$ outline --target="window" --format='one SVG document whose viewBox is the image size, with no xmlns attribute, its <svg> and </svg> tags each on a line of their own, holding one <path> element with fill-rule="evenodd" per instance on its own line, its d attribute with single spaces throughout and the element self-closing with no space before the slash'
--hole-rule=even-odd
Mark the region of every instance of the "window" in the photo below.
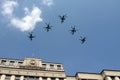
<svg viewBox="0 0 120 80">
<path fill-rule="evenodd" d="M 2 75 L 3 74 L 0 74 L 0 79 Z"/>
<path fill-rule="evenodd" d="M 14 61 L 10 61 L 9 65 L 12 66 L 13 66 L 15 62 Z"/>
<path fill-rule="evenodd" d="M 59 80 L 64 80 L 64 78 L 59 78 Z"/>
<path fill-rule="evenodd" d="M 57 70 L 61 70 L 61 65 L 57 65 Z"/>
<path fill-rule="evenodd" d="M 96 79 L 80 79 L 83 80 L 98 80 Z"/>
<path fill-rule="evenodd" d="M 39 80 L 39 77 L 29 76 L 24 76 L 24 80 Z"/>
<path fill-rule="evenodd" d="M 54 69 L 54 65 L 52 64 L 50 64 L 50 69 L 53 70 Z"/>
<path fill-rule="evenodd" d="M 6 60 L 2 60 L 1 63 L 1 65 L 6 65 Z"/>
<path fill-rule="evenodd" d="M 30 75 L 29 80 L 34 80 L 34 78 L 35 77 L 31 76 Z"/>
<path fill-rule="evenodd" d="M 15 80 L 20 80 L 20 76 L 18 74 L 16 77 L 15 75 Z"/>
<path fill-rule="evenodd" d="M 115 77 L 114 76 L 110 76 L 112 80 L 115 80 Z"/>
<path fill-rule="evenodd" d="M 28 76 L 24 76 L 24 80 L 29 80 L 29 77 Z"/>
<path fill-rule="evenodd" d="M 23 64 L 23 62 L 18 62 L 18 64 L 19 66 Z"/>
<path fill-rule="evenodd" d="M 39 77 L 35 77 L 35 79 L 33 80 L 39 80 Z"/>
<path fill-rule="evenodd" d="M 45 68 L 46 68 L 46 64 L 42 64 L 42 67 Z"/>
<path fill-rule="evenodd" d="M 12 75 L 6 75 L 5 80 L 10 80 L 11 76 Z"/>
<path fill-rule="evenodd" d="M 47 80 L 47 77 L 43 77 L 42 80 Z"/>
<path fill-rule="evenodd" d="M 89 80 L 87 79 L 80 79 L 83 80 Z"/>
<path fill-rule="evenodd" d="M 55 78 L 51 78 L 51 80 L 55 80 Z"/>
</svg>

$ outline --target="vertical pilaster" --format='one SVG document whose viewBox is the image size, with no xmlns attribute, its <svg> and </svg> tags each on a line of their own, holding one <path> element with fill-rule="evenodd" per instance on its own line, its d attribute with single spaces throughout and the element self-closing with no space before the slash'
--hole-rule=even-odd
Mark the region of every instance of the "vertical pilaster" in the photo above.
<svg viewBox="0 0 120 80">
<path fill-rule="evenodd" d="M 10 79 L 11 80 L 15 80 L 15 76 L 13 74 Z"/>
<path fill-rule="evenodd" d="M 120 80 L 119 77 L 115 77 L 115 80 Z"/>
<path fill-rule="evenodd" d="M 54 69 L 57 70 L 57 65 L 54 65 Z"/>
<path fill-rule="evenodd" d="M 109 77 L 106 77 L 106 80 L 112 80 L 111 77 L 107 76 Z"/>
<path fill-rule="evenodd" d="M 50 69 L 50 65 L 48 64 L 46 64 L 46 69 L 49 70 Z"/>
<path fill-rule="evenodd" d="M 21 75 L 20 80 L 24 80 L 24 76 L 22 76 Z"/>
<path fill-rule="evenodd" d="M 51 80 L 51 78 L 47 78 L 47 80 Z"/>
<path fill-rule="evenodd" d="M 39 77 L 39 80 L 42 80 L 42 77 Z"/>
<path fill-rule="evenodd" d="M 59 78 L 54 79 L 57 80 L 59 80 Z"/>
<path fill-rule="evenodd" d="M 5 80 L 6 75 L 2 75 L 0 80 Z"/>
<path fill-rule="evenodd" d="M 1 61 L 0 59 L 0 63 L 1 65 Z"/>
</svg>

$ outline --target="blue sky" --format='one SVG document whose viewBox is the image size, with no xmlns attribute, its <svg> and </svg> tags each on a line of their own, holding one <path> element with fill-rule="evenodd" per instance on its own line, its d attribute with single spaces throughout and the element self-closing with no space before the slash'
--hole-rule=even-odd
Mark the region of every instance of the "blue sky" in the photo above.
<svg viewBox="0 0 120 80">
<path fill-rule="evenodd" d="M 0 57 L 2 58 L 23 59 L 27 57 L 32 57 L 33 52 L 35 58 L 40 58 L 44 61 L 59 63 L 62 63 L 66 72 L 67 75 L 75 75 L 76 72 L 89 72 L 98 73 L 102 71 L 103 69 L 107 69 L 120 70 L 120 66 L 119 62 L 120 58 L 120 17 L 120 0 L 28 0 L 0 0 L 0 35 Z M 65 15 L 63 14 L 67 14 L 67 18 L 63 24 L 60 23 L 59 15 Z M 53 26 L 51 31 L 47 32 L 45 31 L 43 27 L 47 27 L 45 23 L 49 23 Z M 73 35 L 71 35 L 69 30 L 70 30 L 72 25 L 73 26 L 75 25 L 78 31 Z M 27 36 L 31 30 L 36 37 L 32 40 L 34 41 L 30 41 Z M 78 40 L 81 36 L 86 36 L 87 38 L 85 43 L 83 44 Z"/>
</svg>

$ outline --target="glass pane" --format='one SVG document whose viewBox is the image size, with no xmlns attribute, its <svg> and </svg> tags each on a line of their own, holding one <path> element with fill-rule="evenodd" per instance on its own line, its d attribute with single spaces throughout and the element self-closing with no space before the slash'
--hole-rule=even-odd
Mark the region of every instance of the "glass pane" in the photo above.
<svg viewBox="0 0 120 80">
<path fill-rule="evenodd" d="M 45 68 L 46 68 L 46 64 L 42 64 L 42 67 Z"/>
<path fill-rule="evenodd" d="M 28 80 L 29 78 L 26 76 L 24 76 L 24 80 Z"/>
<path fill-rule="evenodd" d="M 34 80 L 34 77 L 30 76 L 29 79 L 30 80 Z"/>
<path fill-rule="evenodd" d="M 2 65 L 6 65 L 6 60 L 2 60 L 1 63 Z"/>
<path fill-rule="evenodd" d="M 15 80 L 20 80 L 20 76 L 15 76 Z"/>
<path fill-rule="evenodd" d="M 57 70 L 61 70 L 61 65 L 57 65 Z"/>
<path fill-rule="evenodd" d="M 54 65 L 50 65 L 50 69 L 54 69 Z"/>
<path fill-rule="evenodd" d="M 35 80 L 39 80 L 39 77 L 36 77 Z"/>
<path fill-rule="evenodd" d="M 42 80 L 47 80 L 47 78 L 45 77 L 43 77 Z"/>
<path fill-rule="evenodd" d="M 51 78 L 51 80 L 55 80 L 55 78 Z"/>
<path fill-rule="evenodd" d="M 23 64 L 23 62 L 18 62 L 18 64 L 19 66 Z"/>
<path fill-rule="evenodd" d="M 5 80 L 10 80 L 11 76 L 12 75 L 6 75 Z"/>
<path fill-rule="evenodd" d="M 59 78 L 59 80 L 64 80 L 64 78 Z"/>
<path fill-rule="evenodd" d="M 8 65 L 13 66 L 14 65 L 14 61 L 10 61 L 10 64 Z"/>
</svg>

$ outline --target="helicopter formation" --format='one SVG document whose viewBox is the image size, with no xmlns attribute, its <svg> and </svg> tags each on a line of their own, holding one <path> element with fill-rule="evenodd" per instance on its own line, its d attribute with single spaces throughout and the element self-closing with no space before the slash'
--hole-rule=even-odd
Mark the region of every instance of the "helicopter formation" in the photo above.
<svg viewBox="0 0 120 80">
<path fill-rule="evenodd" d="M 52 29 L 53 25 L 52 27 L 50 23 L 45 23 L 46 25 L 47 26 L 43 28 L 47 31 L 45 32 L 48 32 Z M 58 16 L 60 19 L 61 23 L 65 23 L 64 22 L 66 19 L 67 15 L 63 15 L 61 16 L 62 15 Z M 73 35 L 78 31 L 74 25 L 73 27 L 70 27 L 73 29 L 69 30 L 72 35 Z M 35 38 L 35 35 L 34 37 L 33 32 L 29 32 L 29 36 L 27 37 L 31 40 L 30 41 L 34 40 L 32 39 Z M 86 42 L 86 37 L 82 36 L 81 36 L 79 40 L 81 41 L 81 45 L 82 44 Z"/>
</svg>

